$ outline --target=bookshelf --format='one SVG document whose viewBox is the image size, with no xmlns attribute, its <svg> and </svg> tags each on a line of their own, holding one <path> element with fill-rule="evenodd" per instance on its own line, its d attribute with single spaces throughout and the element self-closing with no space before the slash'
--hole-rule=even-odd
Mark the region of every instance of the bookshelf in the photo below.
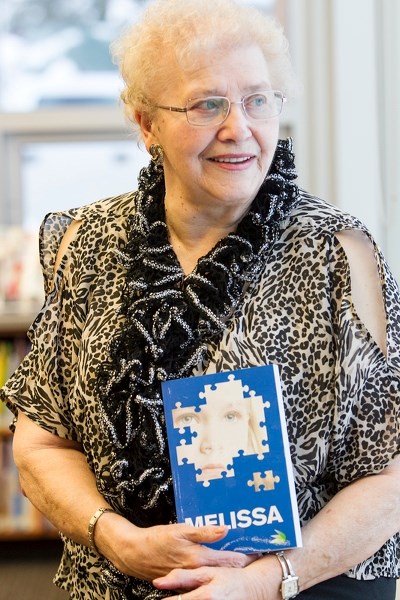
<svg viewBox="0 0 400 600">
<path fill-rule="evenodd" d="M 12 434 L 9 428 L 13 418 L 12 414 L 1 401 L 0 404 L 0 542 L 7 542 L 17 544 L 39 541 L 54 540 L 58 535 L 55 529 L 21 492 L 18 474 L 12 456 Z M 0 387 L 5 382 L 18 365 L 29 350 L 29 343 L 26 333 L 35 316 L 35 310 L 19 311 L 4 307 L 0 312 Z"/>
</svg>

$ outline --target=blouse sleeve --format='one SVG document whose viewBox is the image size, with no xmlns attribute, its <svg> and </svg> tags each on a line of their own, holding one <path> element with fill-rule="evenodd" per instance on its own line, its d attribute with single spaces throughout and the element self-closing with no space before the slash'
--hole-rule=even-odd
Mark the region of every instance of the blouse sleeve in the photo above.
<svg viewBox="0 0 400 600">
<path fill-rule="evenodd" d="M 16 416 L 20 410 L 45 430 L 64 438 L 77 440 L 70 414 L 66 376 L 73 368 L 75 350 L 73 340 L 70 335 L 74 319 L 71 309 L 73 303 L 65 301 L 74 293 L 72 284 L 71 253 L 74 243 L 68 248 L 55 275 L 54 268 L 59 246 L 64 234 L 74 217 L 74 210 L 67 213 L 55 213 L 47 215 L 40 228 L 39 240 L 40 258 L 44 279 L 45 301 L 43 306 L 29 330 L 28 335 L 31 345 L 31 350 L 0 392 L 0 397 Z"/>
<path fill-rule="evenodd" d="M 387 357 L 383 354 L 358 316 L 352 300 L 350 275 L 347 260 L 338 242 L 335 250 L 338 256 L 334 263 L 333 284 L 336 321 L 337 356 L 336 371 L 336 404 L 334 426 L 331 441 L 331 455 L 329 470 L 334 477 L 339 488 L 344 487 L 356 478 L 380 472 L 399 452 L 400 412 L 400 295 L 398 286 L 377 246 L 374 244 L 376 257 L 381 279 L 382 291 L 386 313 Z"/>
<path fill-rule="evenodd" d="M 373 339 L 358 315 L 352 301 L 350 273 L 346 256 L 339 242 L 335 243 L 331 264 L 333 312 L 335 316 L 336 359 L 335 386 L 335 410 L 327 469 L 328 476 L 334 489 L 338 491 L 361 477 L 377 474 L 387 466 L 399 452 L 400 412 L 400 292 L 397 284 L 376 244 L 371 240 L 374 244 L 386 314 L 387 352 L 386 357 Z M 359 579 L 368 579 L 378 577 L 395 577 L 399 575 L 398 554 L 400 533 L 391 538 L 370 558 L 355 566 L 347 572 L 348 576 Z"/>
</svg>

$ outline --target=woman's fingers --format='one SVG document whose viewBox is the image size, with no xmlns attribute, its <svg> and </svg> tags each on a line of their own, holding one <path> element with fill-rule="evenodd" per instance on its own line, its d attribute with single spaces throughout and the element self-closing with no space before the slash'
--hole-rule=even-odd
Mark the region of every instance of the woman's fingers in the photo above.
<svg viewBox="0 0 400 600">
<path fill-rule="evenodd" d="M 212 598 L 216 600 L 244 600 L 258 600 L 262 598 L 267 600 L 276 598 L 274 594 L 270 594 L 262 577 L 251 575 L 244 569 L 236 569 L 216 567 L 204 567 L 197 569 L 190 570 L 180 569 L 175 569 L 166 576 L 153 580 L 153 584 L 156 588 L 164 590 L 181 590 L 182 600 L 208 600 Z M 175 599 L 180 596 L 171 596 Z"/>
</svg>

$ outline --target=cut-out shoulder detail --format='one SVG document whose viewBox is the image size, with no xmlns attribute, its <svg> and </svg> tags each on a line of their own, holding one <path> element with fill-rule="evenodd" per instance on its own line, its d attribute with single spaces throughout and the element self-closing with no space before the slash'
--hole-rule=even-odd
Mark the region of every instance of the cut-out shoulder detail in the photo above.
<svg viewBox="0 0 400 600">
<path fill-rule="evenodd" d="M 53 280 L 54 283 L 54 277 L 59 267 L 63 257 L 70 244 L 74 238 L 82 222 L 81 220 L 73 220 L 66 231 L 61 242 L 57 255 L 54 267 Z"/>
<path fill-rule="evenodd" d="M 386 327 L 386 316 L 382 292 L 382 287 L 375 255 L 373 244 L 365 233 L 359 230 L 352 229 L 335 233 L 347 256 L 350 268 L 353 302 L 359 316 L 377 344 L 384 354 L 387 355 Z"/>
</svg>

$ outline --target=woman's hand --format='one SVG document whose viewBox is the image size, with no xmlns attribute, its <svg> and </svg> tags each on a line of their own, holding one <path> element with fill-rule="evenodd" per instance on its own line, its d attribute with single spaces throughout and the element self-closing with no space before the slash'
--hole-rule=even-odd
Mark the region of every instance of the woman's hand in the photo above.
<svg viewBox="0 0 400 600">
<path fill-rule="evenodd" d="M 174 569 L 190 570 L 205 566 L 232 567 L 244 567 L 256 559 L 237 552 L 216 550 L 202 545 L 217 541 L 224 538 L 228 531 L 227 527 L 221 526 L 213 526 L 195 527 L 184 524 L 176 524 L 155 526 L 147 528 L 138 528 L 122 517 L 112 513 L 106 513 L 101 518 L 96 526 L 95 535 L 95 542 L 99 552 L 105 556 L 121 571 L 126 574 L 150 581 L 168 574 Z"/>
<path fill-rule="evenodd" d="M 226 600 L 227 597 L 231 600 L 277 600 L 281 597 L 278 592 L 281 579 L 280 567 L 274 564 L 274 559 L 269 558 L 267 563 L 266 559 L 261 559 L 250 566 L 242 569 L 237 569 L 226 567 L 203 567 L 192 570 L 175 569 L 166 576 L 153 580 L 153 586 L 163 590 L 181 590 L 182 600 Z M 170 597 L 178 600 L 179 596 L 174 595 Z"/>
</svg>

